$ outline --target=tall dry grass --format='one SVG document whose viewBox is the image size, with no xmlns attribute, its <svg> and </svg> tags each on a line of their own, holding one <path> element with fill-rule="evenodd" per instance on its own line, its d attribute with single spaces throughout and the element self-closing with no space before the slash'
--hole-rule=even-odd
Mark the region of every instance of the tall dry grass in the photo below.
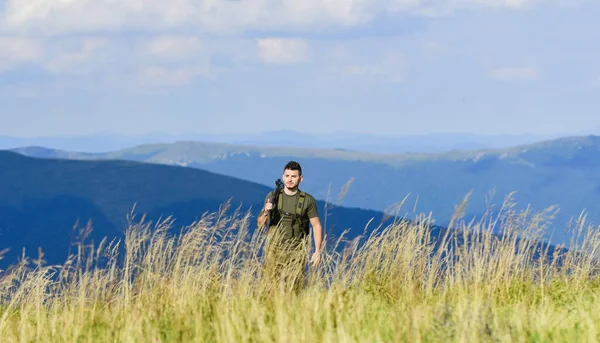
<svg viewBox="0 0 600 343">
<path fill-rule="evenodd" d="M 253 219 L 237 211 L 227 217 L 225 210 L 208 215 L 174 235 L 171 217 L 155 224 L 131 215 L 124 242 L 79 243 L 76 253 L 64 265 L 50 266 L 28 261 L 0 274 L 0 335 L 2 342 L 394 342 L 488 342 L 597 341 L 600 327 L 599 285 L 597 281 L 599 233 L 581 217 L 574 224 L 572 245 L 568 251 L 536 244 L 543 235 L 552 209 L 538 213 L 518 210 L 507 200 L 498 211 L 488 213 L 478 222 L 466 222 L 461 216 L 464 204 L 459 205 L 449 231 L 439 231 L 431 224 L 431 215 L 423 215 L 416 221 L 395 220 L 391 225 L 376 228 L 360 239 L 344 242 L 342 237 L 327 240 L 320 266 L 308 268 L 308 278 L 305 288 L 299 292 L 289 291 L 274 279 L 265 277 L 264 250 L 268 235 L 251 231 Z"/>
</svg>

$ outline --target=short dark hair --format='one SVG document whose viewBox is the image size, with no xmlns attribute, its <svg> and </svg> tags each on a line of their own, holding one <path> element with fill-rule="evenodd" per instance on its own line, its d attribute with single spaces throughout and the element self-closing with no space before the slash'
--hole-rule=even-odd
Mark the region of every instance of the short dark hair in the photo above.
<svg viewBox="0 0 600 343">
<path fill-rule="evenodd" d="M 299 174 L 302 175 L 302 169 L 299 163 L 295 161 L 289 161 L 285 166 L 283 170 L 295 170 L 299 171 Z"/>
</svg>

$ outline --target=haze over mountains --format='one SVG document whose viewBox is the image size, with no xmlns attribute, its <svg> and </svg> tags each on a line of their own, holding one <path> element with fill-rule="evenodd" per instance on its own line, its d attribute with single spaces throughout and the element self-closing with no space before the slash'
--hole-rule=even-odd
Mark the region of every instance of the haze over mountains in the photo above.
<svg viewBox="0 0 600 343">
<path fill-rule="evenodd" d="M 276 131 L 254 134 L 175 134 L 155 133 L 143 135 L 128 135 L 104 134 L 77 136 L 24 138 L 0 136 L 0 149 L 9 149 L 27 146 L 40 146 L 53 149 L 87 152 L 105 152 L 124 149 L 139 145 L 165 143 L 180 141 L 196 141 L 233 144 L 254 145 L 269 147 L 320 148 L 333 149 L 342 149 L 376 153 L 433 152 L 442 152 L 452 150 L 467 150 L 489 148 L 504 148 L 516 145 L 531 143 L 547 139 L 556 138 L 561 135 L 504 135 L 461 134 L 444 133 L 421 135 L 395 136 L 385 136 L 343 132 L 327 134 L 310 134 L 287 130 Z"/>
<path fill-rule="evenodd" d="M 400 214 L 410 215 L 416 207 L 416 213 L 432 213 L 438 224 L 446 226 L 456 207 L 469 192 L 473 192 L 467 208 L 467 216 L 476 216 L 485 212 L 491 191 L 496 193 L 491 201 L 498 208 L 506 195 L 514 192 L 518 210 L 531 205 L 534 210 L 542 210 L 555 204 L 560 208 L 547 237 L 553 243 L 569 244 L 569 233 L 564 229 L 571 219 L 586 209 L 589 221 L 600 222 L 600 211 L 595 205 L 600 199 L 600 139 L 596 135 L 563 138 L 516 146 L 510 148 L 430 153 L 395 154 L 374 154 L 340 150 L 238 145 L 189 141 L 164 144 L 145 145 L 108 153 L 92 154 L 59 151 L 37 147 L 24 148 L 14 150 L 29 156 L 77 159 L 119 159 L 198 168 L 269 186 L 281 175 L 282 167 L 292 158 L 302 163 L 306 177 L 301 187 L 321 199 L 336 201 L 335 197 L 348 181 L 352 183 L 342 205 L 377 211 L 391 210 L 394 204 L 409 196 Z"/>
</svg>

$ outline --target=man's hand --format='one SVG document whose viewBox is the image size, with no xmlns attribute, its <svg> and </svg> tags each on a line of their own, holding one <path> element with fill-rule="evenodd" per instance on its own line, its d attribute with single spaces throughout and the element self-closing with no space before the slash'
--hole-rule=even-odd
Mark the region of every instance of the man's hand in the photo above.
<svg viewBox="0 0 600 343">
<path fill-rule="evenodd" d="M 266 226 L 269 214 L 269 211 L 272 210 L 273 206 L 270 201 L 270 199 L 267 199 L 267 202 L 263 210 L 259 216 L 257 220 L 257 225 L 259 229 L 259 230 L 263 230 Z"/>
<path fill-rule="evenodd" d="M 320 260 L 320 252 L 316 252 L 312 255 L 311 260 L 312 266 L 315 267 L 319 264 Z"/>
<path fill-rule="evenodd" d="M 273 204 L 271 204 L 270 199 L 267 199 L 267 203 L 265 205 L 264 209 L 265 213 L 268 213 L 272 208 L 273 210 Z"/>
</svg>

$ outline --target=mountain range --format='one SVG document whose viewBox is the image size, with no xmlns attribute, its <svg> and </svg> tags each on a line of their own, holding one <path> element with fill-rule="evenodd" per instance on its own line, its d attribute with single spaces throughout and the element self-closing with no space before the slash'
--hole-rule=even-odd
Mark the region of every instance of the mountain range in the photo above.
<svg viewBox="0 0 600 343">
<path fill-rule="evenodd" d="M 195 141 L 268 147 L 314 148 L 324 149 L 338 149 L 377 153 L 402 153 L 443 152 L 451 150 L 466 150 L 490 148 L 504 148 L 520 144 L 526 144 L 548 139 L 560 137 L 560 135 L 513 135 L 505 134 L 493 135 L 462 133 L 437 133 L 417 135 L 387 136 L 346 132 L 338 132 L 323 134 L 312 134 L 288 130 L 281 130 L 252 134 L 207 134 L 185 133 L 178 134 L 152 133 L 141 135 L 104 134 L 56 137 L 14 137 L 0 136 L 0 149 L 10 149 L 26 146 L 41 146 L 53 149 L 86 152 L 106 152 L 123 149 L 140 145 L 170 143 L 178 141 Z"/>
<path fill-rule="evenodd" d="M 394 204 L 409 197 L 401 211 L 404 216 L 413 213 L 431 212 L 440 226 L 445 226 L 459 203 L 468 194 L 472 194 L 466 211 L 468 216 L 479 216 L 488 209 L 488 200 L 499 207 L 507 195 L 514 193 L 515 208 L 539 211 L 555 205 L 561 209 L 548 229 L 547 239 L 554 244 L 568 244 L 570 236 L 566 225 L 585 210 L 588 220 L 596 223 L 600 221 L 600 211 L 595 205 L 600 199 L 600 137 L 591 135 L 567 137 L 513 146 L 508 148 L 465 150 L 431 153 L 378 154 L 337 149 L 278 147 L 191 141 L 144 145 L 103 153 L 86 153 L 49 149 L 41 147 L 25 147 L 12 150 L 26 156 L 82 160 L 125 160 L 200 169 L 269 186 L 281 175 L 283 166 L 290 160 L 298 160 L 304 168 L 305 179 L 302 186 L 318 198 L 353 208 L 375 211 L 392 211 Z M 343 199 L 336 200 L 334 196 L 348 185 L 348 190 Z"/>
<path fill-rule="evenodd" d="M 218 212 L 223 205 L 231 201 L 230 215 L 238 207 L 242 214 L 248 211 L 254 216 L 258 214 L 266 195 L 273 187 L 200 169 L 120 160 L 90 161 L 49 158 L 35 158 L 8 151 L 0 151 L 0 241 L 0 251 L 11 249 L 0 260 L 0 270 L 16 262 L 25 248 L 25 255 L 31 258 L 37 258 L 38 249 L 42 249 L 45 261 L 51 264 L 64 263 L 80 229 L 91 223 L 93 230 L 90 237 L 96 244 L 106 237 L 110 240 L 124 238 L 128 214 L 146 215 L 146 220 L 155 222 L 162 218 L 173 217 L 175 233 L 183 226 L 190 225 L 204 214 Z M 317 201 L 327 236 L 334 240 L 346 229 L 350 229 L 349 238 L 362 234 L 369 221 L 373 219 L 376 226 L 389 220 L 380 212 L 336 206 Z M 253 219 L 249 230 L 254 232 Z M 327 205 L 327 217 L 325 222 L 325 209 Z"/>
</svg>

